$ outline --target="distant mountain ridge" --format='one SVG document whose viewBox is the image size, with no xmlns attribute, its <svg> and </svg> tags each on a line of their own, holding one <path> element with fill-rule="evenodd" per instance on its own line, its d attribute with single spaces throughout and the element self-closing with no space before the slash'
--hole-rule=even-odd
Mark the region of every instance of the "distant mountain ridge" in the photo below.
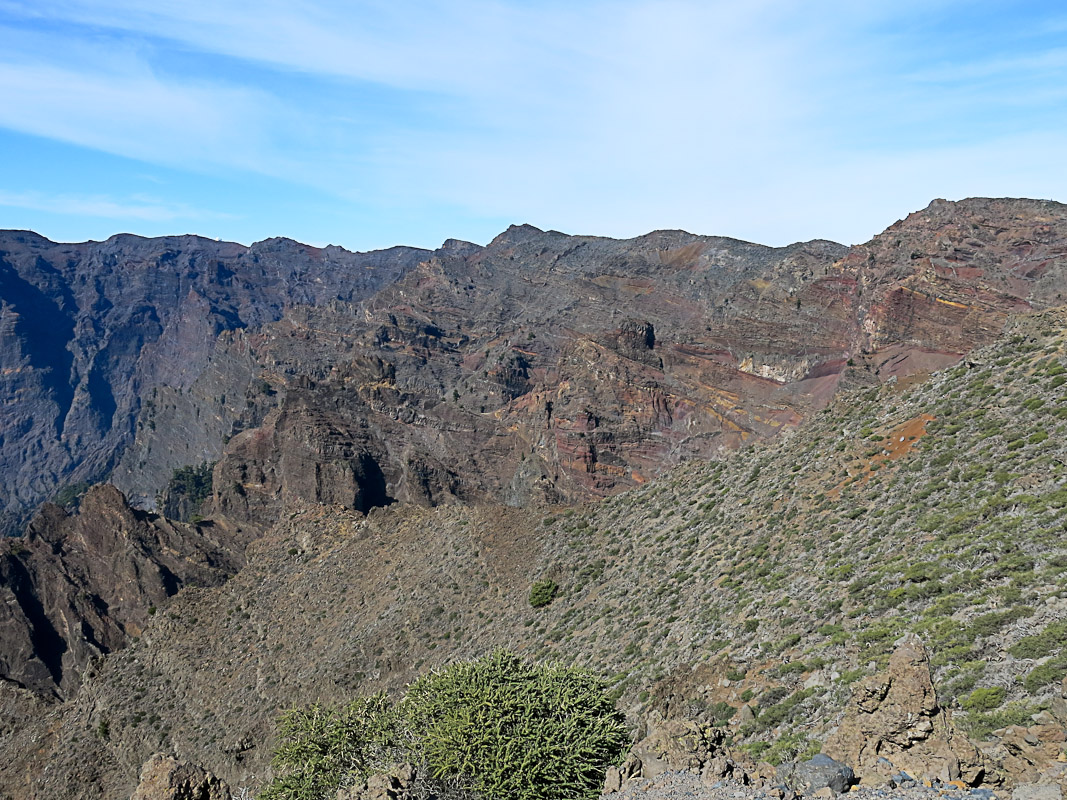
<svg viewBox="0 0 1067 800">
<path fill-rule="evenodd" d="M 775 248 L 669 230 L 621 241 L 513 226 L 484 247 L 450 240 L 435 252 L 402 247 L 362 255 L 275 238 L 246 247 L 187 236 L 155 239 L 119 235 L 101 243 L 56 244 L 27 232 L 0 233 L 0 501 L 9 532 L 63 486 L 108 478 L 138 506 L 151 508 L 175 468 L 220 460 L 216 507 L 250 520 L 268 518 L 287 498 L 328 499 L 358 509 L 396 499 L 430 504 L 476 498 L 549 503 L 603 496 L 647 481 L 665 466 L 693 456 L 714 457 L 750 439 L 793 427 L 827 402 L 842 381 L 864 383 L 943 366 L 996 335 L 1008 313 L 1053 306 L 1063 292 L 1065 206 L 1045 201 L 976 199 L 952 203 L 938 201 L 852 249 L 820 241 Z M 283 445 L 298 454 L 286 464 L 263 466 L 264 454 Z"/>
<path fill-rule="evenodd" d="M 399 687 L 425 667 L 502 645 L 611 672 L 636 724 L 727 725 L 745 754 L 782 759 L 831 741 L 852 681 L 888 664 L 897 636 L 919 634 L 930 649 L 923 709 L 955 708 L 978 740 L 1005 725 L 1038 727 L 989 747 L 978 760 L 1017 777 L 1053 768 L 1041 737 L 1067 736 L 1067 707 L 1053 687 L 1067 672 L 1062 534 L 1066 400 L 1067 206 L 1041 200 L 936 201 L 856 248 L 817 241 L 776 248 L 670 230 L 622 241 L 513 226 L 484 247 L 450 240 L 435 252 L 402 248 L 363 255 L 272 239 L 249 248 L 188 237 L 58 246 L 26 232 L 0 235 L 0 460 L 9 529 L 62 484 L 111 480 L 86 492 L 76 514 L 46 502 L 21 535 L 0 542 L 0 796 L 129 796 L 139 767 L 157 749 L 191 759 L 230 781 L 258 780 L 267 768 L 274 712 L 287 703 Z M 926 743 L 976 775 L 978 753 L 949 734 Z M 528 601 L 531 585 L 549 580 L 560 595 L 538 611 Z M 150 509 L 160 497 L 187 521 L 167 520 Z M 197 491 L 176 494 L 175 467 Z"/>
<path fill-rule="evenodd" d="M 0 519 L 10 531 L 32 508 L 67 484 L 104 479 L 116 468 L 153 391 L 162 386 L 185 391 L 209 361 L 219 336 L 276 320 L 293 304 L 363 299 L 400 276 L 428 254 L 413 248 L 396 248 L 369 254 L 354 254 L 333 246 L 320 250 L 285 239 L 270 239 L 249 247 L 190 236 L 149 239 L 120 234 L 100 243 L 56 244 L 30 232 L 0 232 L 0 399 Z M 190 450 L 204 457 L 217 452 L 228 427 L 224 421 L 183 430 Z M 225 402 L 207 410 L 225 417 Z"/>
</svg>

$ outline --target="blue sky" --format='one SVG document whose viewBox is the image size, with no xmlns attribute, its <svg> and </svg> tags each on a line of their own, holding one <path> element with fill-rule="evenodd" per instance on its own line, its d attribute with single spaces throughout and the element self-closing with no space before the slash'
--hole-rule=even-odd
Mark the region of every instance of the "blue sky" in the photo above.
<svg viewBox="0 0 1067 800">
<path fill-rule="evenodd" d="M 0 0 L 0 228 L 30 228 L 59 241 L 102 239 L 118 231 L 152 235 L 189 232 L 248 243 L 274 235 L 362 250 L 399 244 L 435 247 L 449 236 L 484 243 L 509 224 L 523 222 L 568 232 L 631 237 L 658 228 L 679 228 L 776 244 L 819 237 L 859 243 L 936 197 L 1020 196 L 1067 200 L 1067 9 L 1055 2 L 828 1 L 466 0 L 403 2 L 308 0 Z"/>
</svg>

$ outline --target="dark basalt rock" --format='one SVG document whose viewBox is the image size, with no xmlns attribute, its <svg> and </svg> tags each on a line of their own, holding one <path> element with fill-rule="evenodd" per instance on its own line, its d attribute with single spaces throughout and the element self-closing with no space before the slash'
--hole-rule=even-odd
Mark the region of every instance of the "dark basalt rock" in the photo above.
<svg viewBox="0 0 1067 800">
<path fill-rule="evenodd" d="M 624 241 L 513 226 L 485 247 L 451 240 L 434 253 L 404 247 L 360 255 L 276 238 L 247 247 L 186 236 L 148 240 L 130 236 L 76 245 L 56 244 L 24 231 L 0 234 L 0 515 L 12 531 L 34 505 L 71 483 L 108 477 L 138 506 L 150 509 L 175 468 L 220 459 L 224 470 L 248 448 L 244 435 L 265 425 L 272 411 L 303 417 L 307 442 L 342 442 L 356 457 L 314 445 L 285 466 L 286 479 L 261 495 L 261 515 L 281 506 L 288 491 L 366 509 L 365 496 L 436 503 L 462 498 L 574 501 L 604 496 L 647 481 L 663 468 L 692 457 L 708 458 L 796 425 L 827 403 L 841 385 L 860 386 L 945 366 L 997 335 L 1009 314 L 1063 303 L 1067 216 L 1063 205 L 1041 201 L 979 199 L 934 203 L 853 249 L 820 240 L 778 248 L 665 230 Z M 222 485 L 219 510 L 243 505 Z M 354 488 L 371 480 L 384 481 L 384 489 Z"/>
<path fill-rule="evenodd" d="M 56 505 L 45 504 L 27 528 L 26 536 L 0 541 L 0 625 L 0 676 L 25 688 L 60 697 L 70 697 L 80 685 L 83 671 L 98 657 L 121 648 L 147 624 L 149 617 L 184 585 L 219 586 L 244 564 L 244 548 L 256 533 L 253 529 L 236 530 L 224 524 L 187 525 L 131 508 L 116 488 L 102 484 L 88 491 L 77 515 L 68 515 Z"/>
<path fill-rule="evenodd" d="M 232 344 L 231 336 L 281 318 L 294 305 L 357 302 L 392 282 L 429 253 L 409 247 L 356 255 L 336 247 L 317 249 L 281 238 L 247 247 L 189 236 L 148 239 L 126 235 L 80 244 L 56 244 L 30 232 L 0 232 L 0 475 L 0 525 L 10 533 L 34 507 L 66 484 L 100 479 L 112 473 L 137 502 L 150 504 L 175 467 L 219 457 L 223 438 L 242 405 L 249 369 L 228 370 L 234 358 L 240 361 L 240 342 Z M 173 440 L 152 454 L 142 453 L 122 461 L 140 426 L 165 423 Z"/>
</svg>

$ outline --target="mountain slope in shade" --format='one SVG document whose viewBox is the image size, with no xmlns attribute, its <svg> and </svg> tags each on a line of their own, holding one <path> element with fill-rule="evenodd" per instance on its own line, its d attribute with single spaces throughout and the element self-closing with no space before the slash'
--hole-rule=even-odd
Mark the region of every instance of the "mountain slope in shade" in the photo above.
<svg viewBox="0 0 1067 800">
<path fill-rule="evenodd" d="M 103 656 L 121 648 L 140 634 L 158 608 L 185 586 L 220 586 L 244 565 L 244 549 L 256 533 L 253 529 L 234 529 L 219 523 L 184 524 L 130 508 L 119 491 L 105 484 L 89 490 L 77 515 L 68 515 L 58 507 L 47 503 L 27 528 L 26 536 L 0 541 L 0 631 L 0 677 L 50 697 L 71 698 L 80 685 L 84 671 Z"/>
<path fill-rule="evenodd" d="M 30 232 L 0 232 L 0 475 L 0 514 L 9 529 L 26 518 L 26 512 L 67 484 L 103 479 L 115 468 L 134 433 L 136 421 L 162 386 L 183 394 L 207 367 L 220 337 L 279 318 L 288 306 L 361 300 L 391 282 L 428 254 L 410 247 L 357 255 L 332 246 L 321 250 L 280 238 L 247 247 L 189 236 L 149 239 L 119 234 L 103 242 L 58 245 Z M 183 443 L 172 445 L 198 462 L 217 455 L 229 427 L 230 405 L 217 392 L 197 407 L 204 422 L 172 432 Z M 174 465 L 153 478 L 161 489 Z"/>
</svg>

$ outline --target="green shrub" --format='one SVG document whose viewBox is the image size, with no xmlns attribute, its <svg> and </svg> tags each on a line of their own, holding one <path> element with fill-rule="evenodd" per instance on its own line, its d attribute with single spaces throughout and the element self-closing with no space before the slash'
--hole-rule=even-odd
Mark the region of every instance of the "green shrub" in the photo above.
<svg viewBox="0 0 1067 800">
<path fill-rule="evenodd" d="M 1024 681 L 1024 686 L 1029 693 L 1034 694 L 1048 684 L 1060 682 L 1067 673 L 1067 660 L 1059 658 L 1037 667 L 1028 674 Z"/>
<path fill-rule="evenodd" d="M 1045 630 L 1036 635 L 1024 637 L 1009 648 L 1010 653 L 1017 658 L 1041 658 L 1057 651 L 1067 643 L 1067 622 L 1057 622 L 1047 626 Z"/>
<path fill-rule="evenodd" d="M 800 711 L 800 705 L 806 700 L 815 694 L 815 688 L 795 692 L 786 699 L 781 702 L 761 708 L 756 724 L 760 730 L 768 730 L 786 722 L 792 722 Z"/>
<path fill-rule="evenodd" d="M 546 606 L 552 602 L 556 595 L 558 590 L 558 586 L 552 579 L 548 579 L 536 582 L 531 587 L 529 597 L 529 602 L 532 608 L 540 608 Z"/>
<path fill-rule="evenodd" d="M 564 800 L 599 797 L 607 767 L 620 763 L 630 743 L 622 715 L 614 709 L 604 681 L 584 671 L 560 666 L 532 666 L 510 653 L 499 651 L 477 661 L 454 664 L 413 683 L 398 709 L 406 729 L 415 734 L 417 754 L 433 779 L 458 781 L 465 789 L 501 800 Z"/>
<path fill-rule="evenodd" d="M 52 500 L 52 502 L 66 509 L 77 508 L 80 504 L 81 499 L 92 485 L 88 482 L 83 481 L 68 485 L 59 490 Z"/>
<path fill-rule="evenodd" d="M 970 695 L 961 700 L 961 705 L 965 710 L 982 712 L 989 711 L 1001 705 L 1006 697 L 1006 690 L 1001 687 L 975 689 Z"/>
<path fill-rule="evenodd" d="M 383 693 L 357 700 L 344 707 L 314 705 L 305 709 L 293 709 L 284 713 L 279 721 L 279 742 L 272 763 L 276 776 L 261 795 L 261 800 L 322 800 L 333 797 L 338 788 L 360 781 L 376 770 L 385 769 L 395 758 L 395 718 Z"/>
<path fill-rule="evenodd" d="M 454 664 L 416 680 L 399 703 L 391 707 L 384 694 L 360 699 L 344 707 L 316 706 L 288 711 L 279 720 L 280 741 L 272 762 L 277 776 L 261 795 L 262 800 L 333 800 L 339 789 L 351 786 L 400 762 L 415 764 L 420 796 L 451 796 L 459 792 L 496 800 L 592 800 L 599 796 L 607 768 L 620 763 L 631 742 L 621 714 L 615 710 L 606 681 L 578 668 L 532 665 L 502 650 L 478 660 Z"/>
<path fill-rule="evenodd" d="M 1029 705 L 1021 703 L 1010 703 L 1001 708 L 989 714 L 973 711 L 957 722 L 958 727 L 975 739 L 983 739 L 989 736 L 993 731 L 1013 725 L 1020 725 L 1024 726 L 1032 724 L 1030 717 L 1039 709 L 1036 705 Z"/>
<path fill-rule="evenodd" d="M 164 504 L 164 498 L 169 498 L 169 504 L 175 507 L 167 510 L 174 513 L 178 499 L 183 497 L 187 499 L 192 508 L 198 508 L 212 493 L 214 460 L 197 465 L 184 466 L 175 469 L 164 491 L 157 496 L 157 503 Z"/>
<path fill-rule="evenodd" d="M 787 761 L 806 761 L 821 751 L 821 742 L 809 740 L 805 733 L 793 732 L 784 735 L 777 739 L 769 749 L 763 754 L 762 759 L 774 766 L 778 766 Z"/>
<path fill-rule="evenodd" d="M 800 642 L 802 638 L 800 634 L 790 634 L 774 643 L 773 649 L 778 653 L 795 646 Z"/>
<path fill-rule="evenodd" d="M 727 702 L 721 701 L 714 703 L 710 710 L 710 715 L 712 720 L 712 724 L 720 726 L 726 725 L 729 720 L 735 715 L 737 709 Z"/>
</svg>

